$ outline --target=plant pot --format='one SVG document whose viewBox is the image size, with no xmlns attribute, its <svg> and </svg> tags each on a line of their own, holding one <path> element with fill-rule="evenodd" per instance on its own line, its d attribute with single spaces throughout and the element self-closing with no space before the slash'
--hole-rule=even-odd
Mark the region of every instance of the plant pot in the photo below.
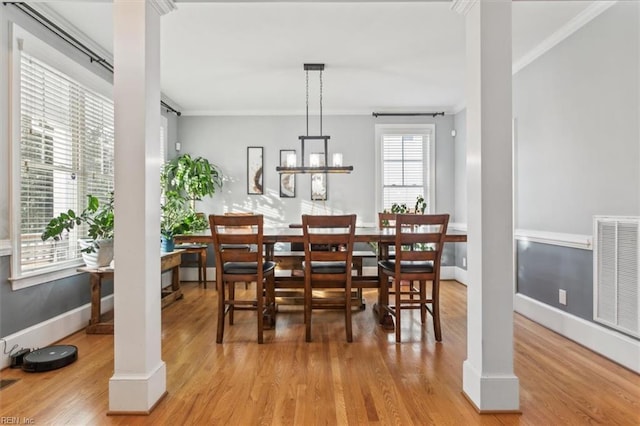
<svg viewBox="0 0 640 426">
<path fill-rule="evenodd" d="M 161 251 L 164 252 L 173 252 L 175 248 L 175 244 L 174 239 L 173 237 L 168 237 L 164 235 L 161 235 Z"/>
<path fill-rule="evenodd" d="M 93 268 L 110 266 L 109 265 L 113 259 L 113 239 L 109 240 L 102 240 L 96 241 L 99 247 L 92 253 L 88 253 L 82 252 L 83 259 L 87 267 Z M 93 240 L 85 239 L 81 239 L 79 242 L 81 249 L 85 249 L 93 244 Z"/>
</svg>

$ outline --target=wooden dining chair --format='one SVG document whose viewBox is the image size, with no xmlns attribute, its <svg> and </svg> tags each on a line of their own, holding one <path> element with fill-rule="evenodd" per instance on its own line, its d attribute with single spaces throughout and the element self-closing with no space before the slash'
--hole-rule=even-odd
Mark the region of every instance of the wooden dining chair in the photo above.
<svg viewBox="0 0 640 426">
<path fill-rule="evenodd" d="M 258 343 L 263 343 L 265 307 L 267 314 L 267 318 L 274 319 L 274 288 L 275 280 L 274 275 L 275 263 L 271 261 L 265 261 L 263 253 L 263 215 L 210 215 L 209 219 L 216 257 L 216 283 L 218 291 L 218 319 L 216 343 L 222 343 L 224 332 L 224 318 L 228 313 L 229 325 L 233 325 L 234 319 L 234 310 L 239 309 L 250 309 L 257 310 Z M 256 282 L 255 299 L 235 299 L 235 286 L 236 282 Z M 253 250 L 244 250 L 222 249 L 223 246 L 248 245 Z"/>
<path fill-rule="evenodd" d="M 303 215 L 302 218 L 305 259 L 304 268 L 305 287 L 304 292 L 304 318 L 306 330 L 305 337 L 307 342 L 311 342 L 311 314 L 314 303 L 328 302 L 328 299 L 313 299 L 313 290 L 318 288 L 327 289 L 343 289 L 343 300 L 338 300 L 339 305 L 343 306 L 345 311 L 345 322 L 346 338 L 348 342 L 352 342 L 352 323 L 351 319 L 352 301 L 351 285 L 352 281 L 352 261 L 356 219 L 356 215 L 319 216 Z M 340 250 L 327 250 L 328 247 L 340 247 Z"/>
<path fill-rule="evenodd" d="M 406 309 L 420 309 L 421 321 L 424 325 L 427 311 L 432 314 L 436 341 L 442 341 L 439 309 L 439 292 L 441 259 L 449 218 L 448 214 L 429 215 L 415 214 L 397 214 L 395 228 L 395 258 L 379 260 L 378 265 L 381 292 L 389 288 L 390 281 L 395 282 L 394 299 L 394 305 L 388 304 L 383 308 L 395 317 L 395 332 L 396 342 L 401 342 L 401 310 Z M 426 295 L 426 282 L 432 282 L 430 298 Z M 408 283 L 407 290 L 401 290 L 403 283 Z M 418 288 L 414 287 L 414 282 L 418 282 Z"/>
</svg>

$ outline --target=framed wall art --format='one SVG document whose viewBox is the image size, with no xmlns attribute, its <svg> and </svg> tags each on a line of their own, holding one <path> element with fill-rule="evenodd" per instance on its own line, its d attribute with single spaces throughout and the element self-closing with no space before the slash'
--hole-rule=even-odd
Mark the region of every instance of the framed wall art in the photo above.
<svg viewBox="0 0 640 426">
<path fill-rule="evenodd" d="M 251 195 L 263 195 L 264 191 L 263 182 L 264 182 L 263 173 L 263 147 L 251 146 L 247 148 L 247 193 Z"/>
<path fill-rule="evenodd" d="M 281 198 L 294 198 L 296 195 L 296 175 L 292 174 L 280 173 L 280 187 L 279 194 Z M 290 167 L 295 166 L 295 160 L 296 150 L 280 150 L 280 165 L 283 166 Z"/>
<path fill-rule="evenodd" d="M 327 200 L 327 173 L 315 173 L 311 175 L 311 201 L 322 201 Z"/>
</svg>

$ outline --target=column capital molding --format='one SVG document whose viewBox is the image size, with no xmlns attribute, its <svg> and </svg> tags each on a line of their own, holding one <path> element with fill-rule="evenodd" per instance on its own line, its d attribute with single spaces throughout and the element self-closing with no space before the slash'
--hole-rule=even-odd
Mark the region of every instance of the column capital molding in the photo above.
<svg viewBox="0 0 640 426">
<path fill-rule="evenodd" d="M 452 2 L 451 9 L 457 13 L 466 16 L 467 14 L 479 0 L 453 0 Z"/>
<path fill-rule="evenodd" d="M 160 16 L 167 14 L 177 9 L 174 0 L 151 0 L 150 2 L 154 9 L 158 12 Z"/>
</svg>

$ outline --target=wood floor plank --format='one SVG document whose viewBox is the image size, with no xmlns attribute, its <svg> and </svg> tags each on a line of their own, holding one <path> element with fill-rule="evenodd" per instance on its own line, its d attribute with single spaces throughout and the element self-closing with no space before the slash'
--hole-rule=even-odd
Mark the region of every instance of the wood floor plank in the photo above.
<svg viewBox="0 0 640 426">
<path fill-rule="evenodd" d="M 20 379 L 0 392 L 0 418 L 8 416 L 33 419 L 36 424 L 57 425 L 293 425 L 321 424 L 422 425 L 640 425 L 640 376 L 518 315 L 514 316 L 515 372 L 521 383 L 521 415 L 478 415 L 462 394 L 462 364 L 466 356 L 466 288 L 455 282 L 443 282 L 441 295 L 443 343 L 435 342 L 431 321 L 421 326 L 418 311 L 403 312 L 402 344 L 395 343 L 393 334 L 383 330 L 376 324 L 370 308 L 376 300 L 375 292 L 366 290 L 367 309 L 353 313 L 354 343 L 346 343 L 344 336 L 344 315 L 341 311 L 324 310 L 314 311 L 312 328 L 313 342 L 305 343 L 302 309 L 281 309 L 275 330 L 266 331 L 264 345 L 256 344 L 255 312 L 237 312 L 235 325 L 225 328 L 224 344 L 215 344 L 217 297 L 213 284 L 207 290 L 190 283 L 183 284 L 185 298 L 162 310 L 162 357 L 167 365 L 167 396 L 149 416 L 108 416 L 108 382 L 113 373 L 113 336 L 76 333 L 60 342 L 79 346 L 79 361 L 62 369 L 44 373 L 30 373 L 9 369 L 0 372 L 1 379 Z"/>
</svg>

